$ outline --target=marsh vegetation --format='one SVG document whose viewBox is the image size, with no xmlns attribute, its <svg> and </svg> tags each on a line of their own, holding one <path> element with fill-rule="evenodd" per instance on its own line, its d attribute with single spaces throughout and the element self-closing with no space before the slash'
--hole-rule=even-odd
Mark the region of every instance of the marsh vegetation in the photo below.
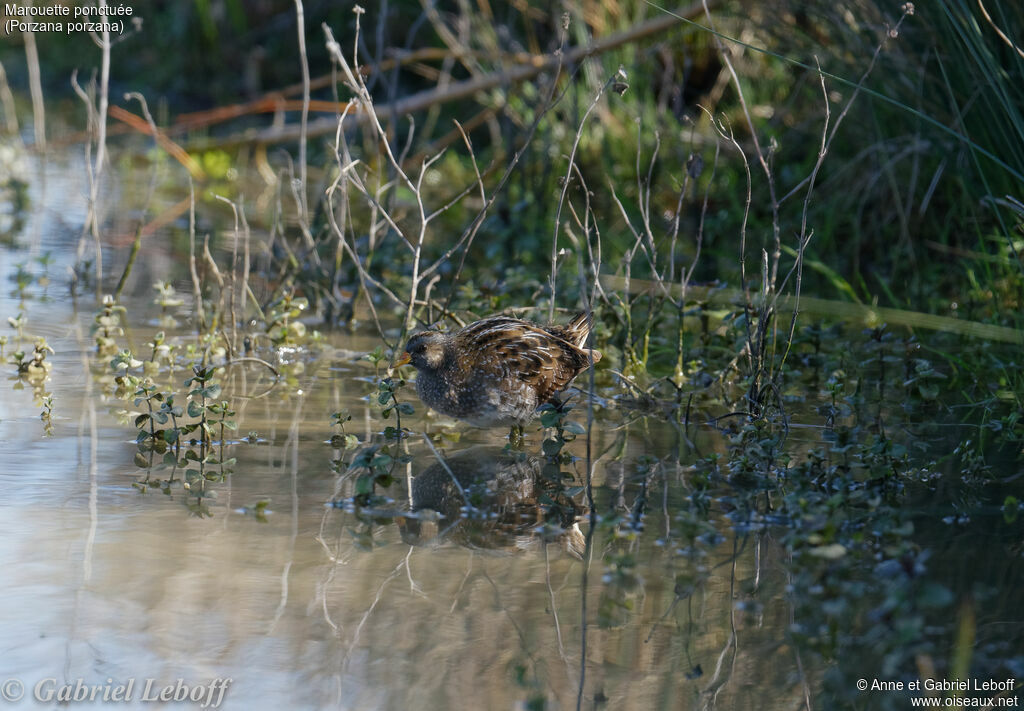
<svg viewBox="0 0 1024 711">
<path fill-rule="evenodd" d="M 1024 120 L 1024 15 L 1013 3 L 774 2 L 754 7 L 723 1 L 670 10 L 629 2 L 568 4 L 559 12 L 517 3 L 329 8 L 294 2 L 248 8 L 231 1 L 145 10 L 145 23 L 117 37 L 19 37 L 2 48 L 0 167 L 0 355 L 7 377 L 0 403 L 4 607 L 42 596 L 54 604 L 9 624 L 14 677 L 232 679 L 226 706 L 518 708 L 907 708 L 910 696 L 1008 704 L 1020 686 L 908 691 L 914 680 L 1024 679 L 1024 489 L 1024 323 Z M 427 328 L 454 329 L 495 313 L 561 324 L 589 311 L 600 361 L 510 442 L 503 428 L 474 428 L 432 412 L 417 399 L 412 368 L 395 365 L 410 335 Z M 902 691 L 859 690 L 861 679 L 903 684 Z M 85 41 L 95 70 L 73 62 Z"/>
</svg>

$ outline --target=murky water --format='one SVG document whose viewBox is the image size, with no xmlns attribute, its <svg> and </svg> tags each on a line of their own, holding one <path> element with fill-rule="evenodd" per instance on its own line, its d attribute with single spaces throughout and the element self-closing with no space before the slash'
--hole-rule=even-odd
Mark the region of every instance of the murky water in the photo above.
<svg viewBox="0 0 1024 711">
<path fill-rule="evenodd" d="M 606 419 L 569 445 L 576 460 L 551 472 L 540 452 L 540 432 L 528 430 L 524 453 L 505 452 L 503 432 L 474 430 L 416 416 L 403 422 L 414 433 L 400 448 L 407 455 L 372 511 L 352 509 L 358 478 L 344 465 L 354 453 L 331 446 L 330 413 L 346 408 L 353 416 L 345 430 L 367 444 L 387 425 L 374 403 L 374 369 L 361 355 L 379 345 L 372 335 L 329 334 L 326 343 L 276 387 L 258 365 L 233 368 L 222 380 L 240 426 L 223 448 L 235 461 L 201 500 L 181 486 L 182 470 L 139 467 L 134 427 L 123 413 L 131 402 L 113 398 L 89 332 L 96 309 L 91 297 L 69 300 L 66 285 L 84 212 L 81 166 L 51 161 L 30 183 L 31 209 L 14 245 L 0 247 L 0 275 L 41 254 L 52 253 L 50 286 L 34 285 L 23 303 L 9 281 L 0 290 L 0 316 L 27 314 L 26 343 L 43 334 L 55 351 L 45 390 L 53 393 L 53 435 L 45 437 L 39 401 L 27 383 L 9 376 L 0 392 L 0 606 L 3 676 L 25 685 L 21 707 L 49 706 L 46 695 L 79 681 L 109 695 L 131 682 L 132 706 L 149 707 L 164 687 L 185 687 L 205 704 L 227 685 L 221 708 L 528 708 L 542 700 L 552 708 L 667 709 L 831 707 L 822 690 L 828 662 L 793 645 L 792 556 L 784 530 L 763 519 L 745 521 L 727 492 L 713 501 L 703 527 L 679 516 L 693 500 L 692 467 L 663 464 L 670 452 L 683 446 L 681 433 L 658 417 L 643 418 L 629 425 Z M 137 273 L 124 341 L 140 349 L 156 330 L 148 281 L 185 275 L 175 252 L 153 247 Z M 712 429 L 687 431 L 689 455 L 726 452 L 727 438 Z M 589 461 L 596 511 L 615 512 L 626 525 L 591 528 L 585 505 Z M 817 426 L 793 434 L 793 441 L 818 442 Z M 436 454 L 419 432 L 442 433 Z M 124 244 L 107 253 L 121 268 Z M 653 462 L 645 471 L 633 465 L 644 454 Z"/>
</svg>

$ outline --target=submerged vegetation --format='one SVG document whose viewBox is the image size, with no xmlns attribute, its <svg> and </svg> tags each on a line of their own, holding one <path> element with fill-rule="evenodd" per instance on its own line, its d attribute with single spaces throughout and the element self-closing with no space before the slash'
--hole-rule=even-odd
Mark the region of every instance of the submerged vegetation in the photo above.
<svg viewBox="0 0 1024 711">
<path fill-rule="evenodd" d="M 275 435 L 245 429 L 248 402 L 265 401 L 282 417 L 317 389 L 343 389 L 312 426 L 334 482 L 317 539 L 335 562 L 344 544 L 369 554 L 392 545 L 504 550 L 552 545 L 580 564 L 577 671 L 570 692 L 553 692 L 545 663 L 527 653 L 511 667 L 518 700 L 528 707 L 600 705 L 607 691 L 587 679 L 588 631 L 637 627 L 647 594 L 662 606 L 640 635 L 666 644 L 663 688 L 709 708 L 735 673 L 748 627 L 777 633 L 760 651 L 786 659 L 787 679 L 771 690 L 805 708 L 906 708 L 907 694 L 865 693 L 858 680 L 1024 678 L 1018 591 L 1024 582 L 1024 378 L 1020 371 L 1024 328 L 1024 123 L 1022 116 L 1024 16 L 1011 2 L 887 6 L 865 0 L 851 3 L 773 3 L 750 10 L 710 1 L 682 16 L 646 4 L 614 3 L 559 15 L 487 5 L 450 16 L 398 3 L 389 17 L 362 10 L 314 24 L 297 1 L 298 50 L 273 49 L 301 68 L 300 100 L 277 96 L 168 121 L 166 105 L 155 119 L 138 93 L 114 105 L 105 74 L 78 91 L 88 116 L 85 157 L 87 204 L 68 278 L 57 277 L 52 256 L 22 256 L 31 174 L 23 169 L 0 184 L 12 207 L 0 214 L 0 249 L 19 256 L 5 270 L 16 307 L 0 349 L 15 390 L 29 386 L 46 435 L 59 433 L 63 397 L 47 388 L 56 354 L 32 322 L 64 286 L 92 319 L 91 342 L 78 333 L 91 398 L 134 435 L 135 488 L 180 498 L 197 517 L 216 516 L 218 491 L 245 472 L 238 462 L 264 443 L 299 449 L 298 419 Z M 548 322 L 580 307 L 592 313 L 600 366 L 580 376 L 564 401 L 542 406 L 524 441 L 499 442 L 428 413 L 408 386 L 412 369 L 392 367 L 409 334 L 427 327 L 453 328 L 497 312 Z M 205 47 L 248 16 L 196 4 L 181 16 L 203 28 L 194 41 Z M 729 612 L 711 650 L 698 612 L 725 570 Z M 140 164 L 148 187 L 110 206 L 103 191 L 120 176 L 137 181 Z M 269 106 L 301 117 L 257 131 L 247 128 Z M 240 509 L 264 523 L 273 518 L 269 499 Z M 108 114 L 145 139 L 108 135 Z M 123 51 L 107 37 L 99 43 L 105 67 Z M 972 697 L 1013 700 L 1015 687 Z M 144 263 L 159 254 L 163 272 Z"/>
</svg>

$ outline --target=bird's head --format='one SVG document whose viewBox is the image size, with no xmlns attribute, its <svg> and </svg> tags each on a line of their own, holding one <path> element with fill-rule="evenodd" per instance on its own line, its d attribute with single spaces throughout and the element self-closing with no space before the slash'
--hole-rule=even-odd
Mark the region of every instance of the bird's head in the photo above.
<svg viewBox="0 0 1024 711">
<path fill-rule="evenodd" d="M 444 362 L 447 339 L 447 335 L 437 331 L 425 331 L 411 337 L 408 341 L 404 352 L 394 365 L 399 366 L 410 363 L 418 370 L 439 370 Z"/>
</svg>

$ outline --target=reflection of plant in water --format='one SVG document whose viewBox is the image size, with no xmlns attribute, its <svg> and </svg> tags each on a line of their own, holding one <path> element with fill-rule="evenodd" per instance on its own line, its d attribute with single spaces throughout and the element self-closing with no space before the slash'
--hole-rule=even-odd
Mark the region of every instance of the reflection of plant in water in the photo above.
<svg viewBox="0 0 1024 711">
<path fill-rule="evenodd" d="M 545 456 L 555 463 L 568 463 L 570 457 L 562 451 L 566 444 L 576 439 L 577 436 L 586 433 L 585 428 L 579 423 L 568 419 L 568 415 L 574 407 L 567 402 L 557 404 L 549 403 L 542 404 L 538 411 L 542 427 L 549 428 L 550 434 L 542 441 L 542 450 Z"/>
<path fill-rule="evenodd" d="M 642 598 L 644 590 L 644 579 L 638 569 L 637 549 L 645 530 L 645 521 L 650 503 L 650 489 L 656 479 L 663 475 L 661 461 L 648 455 L 641 455 L 636 458 L 629 476 L 630 488 L 636 490 L 636 494 L 629 506 L 613 507 L 600 513 L 596 522 L 597 532 L 606 543 L 602 547 L 603 572 L 601 579 L 602 584 L 597 613 L 597 623 L 602 629 L 624 625 L 635 611 L 638 600 Z M 622 474 L 627 473 L 627 467 L 622 463 Z"/>
<path fill-rule="evenodd" d="M 42 410 L 40 414 L 40 418 L 43 424 L 45 436 L 52 436 L 54 432 L 52 416 L 53 416 L 53 398 L 51 393 L 46 393 L 42 399 Z"/>
<path fill-rule="evenodd" d="M 47 358 L 47 354 L 53 354 L 54 350 L 49 346 L 44 338 L 38 337 L 35 342 L 31 358 L 22 350 L 15 351 L 9 358 L 9 362 L 15 365 L 18 378 L 16 388 L 20 387 L 22 381 L 27 382 L 32 388 L 35 405 L 41 409 L 40 418 L 43 423 L 44 436 L 53 436 L 53 398 L 52 393 L 46 390 L 45 386 L 52 364 Z"/>
<path fill-rule="evenodd" d="M 233 431 L 237 430 L 237 422 L 231 418 L 235 417 L 237 413 L 230 408 L 230 402 L 223 400 L 206 406 L 211 417 L 212 428 L 217 430 L 219 435 L 218 440 L 220 462 L 223 461 L 224 449 L 226 442 L 226 434 L 225 430 L 229 430 Z"/>
<path fill-rule="evenodd" d="M 26 321 L 26 317 L 24 313 L 20 313 L 15 317 L 8 317 L 8 324 L 15 330 L 19 341 L 24 339 L 24 328 Z"/>
<path fill-rule="evenodd" d="M 171 312 L 171 309 L 175 309 L 183 305 L 184 301 L 177 293 L 174 287 L 170 282 L 164 281 L 158 281 L 153 285 L 153 289 L 158 293 L 153 302 L 161 308 L 161 313 L 159 321 L 162 328 L 174 328 L 177 324 L 177 320 Z"/>
<path fill-rule="evenodd" d="M 348 466 L 348 472 L 356 474 L 355 493 L 352 501 L 359 506 L 370 507 L 386 502 L 387 498 L 376 493 L 377 487 L 388 488 L 394 483 L 393 472 L 398 461 L 408 461 L 407 455 L 396 455 L 393 448 L 388 445 L 370 445 L 359 450 Z"/>
<path fill-rule="evenodd" d="M 174 362 L 174 354 L 177 348 L 174 344 L 168 343 L 164 332 L 160 331 L 154 335 L 153 340 L 148 343 L 151 349 L 150 357 L 143 364 L 145 374 L 153 377 L 159 372 L 161 367 L 165 365 L 170 368 L 173 368 Z"/>
<path fill-rule="evenodd" d="M 15 292 L 20 300 L 24 301 L 30 297 L 29 289 L 34 283 L 43 289 L 42 299 L 46 300 L 46 287 L 50 285 L 49 267 L 53 264 L 54 260 L 50 252 L 46 252 L 33 258 L 34 262 L 41 268 L 39 273 L 35 273 L 26 260 L 15 264 L 14 272 L 8 277 L 15 283 Z"/>
<path fill-rule="evenodd" d="M 269 499 L 260 499 L 250 506 L 245 506 L 241 507 L 240 511 L 245 514 L 250 515 L 261 523 L 267 523 L 268 520 L 266 515 L 269 511 L 269 504 L 271 503 Z"/>
<path fill-rule="evenodd" d="M 26 295 L 26 290 L 32 283 L 34 279 L 33 275 L 27 268 L 27 264 L 23 262 L 16 265 L 15 273 L 10 278 L 15 282 L 17 292 L 20 299 L 24 300 Z"/>
<path fill-rule="evenodd" d="M 40 337 L 36 339 L 31 357 L 28 357 L 24 351 L 17 351 L 11 355 L 9 362 L 13 363 L 16 367 L 18 375 L 26 377 L 30 382 L 44 380 L 51 369 L 52 365 L 46 358 L 47 353 L 54 354 L 53 350 L 47 343 L 45 338 Z"/>
<path fill-rule="evenodd" d="M 708 556 L 723 540 L 722 528 L 733 529 L 736 555 L 778 537 L 788 553 L 786 596 L 794 620 L 786 629 L 787 639 L 796 649 L 826 662 L 826 691 L 835 698 L 853 700 L 856 678 L 871 675 L 898 678 L 925 663 L 941 675 L 950 664 L 948 620 L 957 603 L 950 586 L 931 569 L 942 564 L 923 544 L 906 506 L 907 473 L 917 471 L 905 446 L 884 434 L 885 427 L 835 426 L 825 435 L 826 444 L 801 452 L 787 440 L 785 430 L 756 419 L 732 428 L 726 457 L 716 453 L 699 458 L 672 487 L 666 473 L 679 470 L 677 462 L 640 455 L 631 467 L 620 464 L 623 480 L 618 499 L 598 515 L 597 525 L 604 566 L 597 624 L 615 627 L 636 621 L 638 596 L 649 594 L 652 570 L 637 560 L 641 539 L 648 534 L 645 519 L 649 504 L 664 495 L 671 502 L 664 512 L 671 522 L 659 536 L 656 547 L 673 552 L 679 563 L 665 572 L 674 578 L 675 599 L 661 617 L 666 620 L 710 578 Z M 959 452 L 966 471 L 982 460 L 971 445 Z M 841 388 L 826 386 L 834 410 L 840 409 Z M 690 663 L 696 674 L 710 666 L 698 656 Z M 1007 500 L 1003 509 L 1013 518 L 1018 510 L 1016 500 Z M 743 609 L 758 610 L 762 604 L 743 600 Z M 660 483 L 667 490 L 655 494 Z"/>
<path fill-rule="evenodd" d="M 43 423 L 44 436 L 53 435 L 53 394 L 46 390 L 46 384 L 53 364 L 46 357 L 55 353 L 44 337 L 36 337 L 31 355 L 20 347 L 7 357 L 6 362 L 15 366 L 16 379 L 13 386 L 14 390 L 22 390 L 27 383 L 31 388 L 35 405 L 40 409 L 40 418 Z M 25 339 L 25 328 L 27 319 L 24 313 L 20 313 L 15 317 L 8 317 L 8 324 L 17 331 L 17 343 L 19 347 Z M 7 336 L 1 336 L 0 341 L 0 358 L 4 357 L 4 349 L 8 342 Z"/>
<path fill-rule="evenodd" d="M 108 356 L 118 351 L 115 337 L 124 335 L 121 318 L 126 311 L 125 307 L 117 303 L 111 295 L 104 295 L 102 305 L 102 309 L 94 318 L 93 332 L 98 354 L 102 356 Z"/>
<path fill-rule="evenodd" d="M 855 428 L 837 428 L 831 447 L 812 449 L 802 460 L 780 470 L 769 490 L 771 509 L 752 508 L 748 521 L 767 515 L 786 525 L 780 529 L 790 556 L 788 593 L 795 617 L 788 633 L 795 644 L 828 660 L 845 660 L 844 664 L 829 668 L 826 681 L 838 698 L 854 699 L 854 680 L 868 671 L 852 660 L 863 659 L 874 676 L 896 678 L 923 655 L 936 654 L 939 640 L 929 629 L 928 620 L 944 613 L 954 601 L 948 589 L 925 574 L 929 554 L 911 539 L 915 528 L 902 508 L 903 486 L 893 475 L 910 467 L 903 448 L 879 434 L 863 438 Z"/>
</svg>

